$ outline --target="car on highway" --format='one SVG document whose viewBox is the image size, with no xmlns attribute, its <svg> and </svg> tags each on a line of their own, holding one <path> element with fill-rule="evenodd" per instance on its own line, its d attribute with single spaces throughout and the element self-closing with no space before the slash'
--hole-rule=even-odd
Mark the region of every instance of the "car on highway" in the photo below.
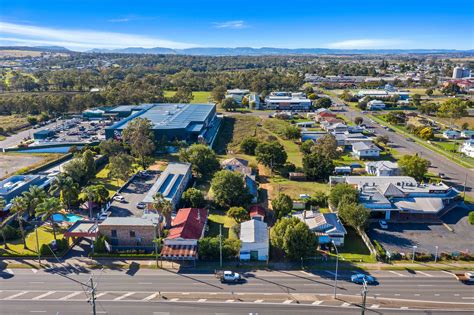
<svg viewBox="0 0 474 315">
<path fill-rule="evenodd" d="M 376 282 L 375 278 L 369 275 L 359 273 L 351 276 L 351 282 L 355 283 L 356 284 L 363 284 L 364 282 L 364 281 L 368 284 L 375 284 Z"/>
<path fill-rule="evenodd" d="M 217 273 L 217 275 L 222 283 L 240 283 L 244 281 L 244 280 L 240 274 L 232 271 L 224 271 L 221 273 Z"/>
<path fill-rule="evenodd" d="M 438 175 L 440 179 L 448 179 L 448 176 L 444 173 L 439 173 Z"/>
<path fill-rule="evenodd" d="M 388 229 L 388 225 L 386 221 L 385 220 L 381 220 L 380 219 L 379 224 L 382 229 Z"/>
<path fill-rule="evenodd" d="M 125 198 L 121 195 L 117 195 L 113 197 L 113 200 L 117 201 L 122 203 L 125 202 Z"/>
<path fill-rule="evenodd" d="M 414 142 L 416 141 L 411 138 L 407 137 L 405 140 L 409 142 Z"/>
<path fill-rule="evenodd" d="M 144 202 L 141 202 L 137 203 L 136 207 L 139 209 L 145 209 L 146 207 L 146 203 Z"/>
</svg>

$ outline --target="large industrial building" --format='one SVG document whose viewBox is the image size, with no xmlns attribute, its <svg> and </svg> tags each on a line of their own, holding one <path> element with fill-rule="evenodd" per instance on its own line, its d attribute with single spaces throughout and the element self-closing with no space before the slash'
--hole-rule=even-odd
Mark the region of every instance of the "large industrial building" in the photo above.
<svg viewBox="0 0 474 315">
<path fill-rule="evenodd" d="M 212 104 L 148 104 L 141 109 L 133 113 L 128 117 L 105 129 L 107 139 L 113 138 L 120 139 L 122 132 L 132 120 L 139 117 L 148 119 L 152 122 L 155 140 L 159 141 L 165 138 L 169 141 L 178 140 L 183 140 L 189 142 L 200 142 L 212 145 L 216 136 L 220 124 L 220 120 L 216 115 L 216 105 Z"/>
</svg>

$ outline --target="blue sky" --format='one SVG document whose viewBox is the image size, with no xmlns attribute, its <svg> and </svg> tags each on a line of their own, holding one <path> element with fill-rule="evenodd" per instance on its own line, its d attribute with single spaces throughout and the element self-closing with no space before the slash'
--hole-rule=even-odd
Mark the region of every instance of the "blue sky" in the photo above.
<svg viewBox="0 0 474 315">
<path fill-rule="evenodd" d="M 34 1 L 12 0 L 0 2 L 0 45 L 59 45 L 75 50 L 87 50 L 92 48 L 155 47 L 183 48 L 192 47 L 237 47 L 336 48 L 370 49 L 374 48 L 399 49 L 428 48 L 461 49 L 474 49 L 474 0 L 461 0 L 448 3 L 439 0 L 359 1 L 317 1 L 281 1 L 277 0 L 227 1 L 131 0 L 127 1 L 117 0 Z"/>
</svg>

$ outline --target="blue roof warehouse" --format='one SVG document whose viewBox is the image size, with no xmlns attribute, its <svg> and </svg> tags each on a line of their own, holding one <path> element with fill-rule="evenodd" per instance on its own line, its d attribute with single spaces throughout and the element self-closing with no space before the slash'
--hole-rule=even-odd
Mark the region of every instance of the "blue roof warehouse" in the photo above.
<svg viewBox="0 0 474 315">
<path fill-rule="evenodd" d="M 164 136 L 168 141 L 179 140 L 183 140 L 189 142 L 203 142 L 212 145 L 216 136 L 220 124 L 220 120 L 216 115 L 216 105 L 212 104 L 146 104 L 142 109 L 134 113 L 128 117 L 105 129 L 107 139 L 114 138 L 121 138 L 121 133 L 128 125 L 132 120 L 139 117 L 148 119 L 152 122 L 155 140 L 161 140 Z"/>
</svg>

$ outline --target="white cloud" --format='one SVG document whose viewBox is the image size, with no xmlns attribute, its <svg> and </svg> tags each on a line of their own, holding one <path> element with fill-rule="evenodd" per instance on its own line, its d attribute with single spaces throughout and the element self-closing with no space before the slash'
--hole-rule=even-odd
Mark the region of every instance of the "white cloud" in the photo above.
<svg viewBox="0 0 474 315">
<path fill-rule="evenodd" d="M 247 27 L 247 24 L 242 20 L 233 20 L 235 21 L 217 22 L 212 23 L 214 24 L 216 28 L 238 29 L 242 29 Z"/>
<path fill-rule="evenodd" d="M 155 47 L 178 48 L 187 48 L 197 46 L 194 44 L 179 42 L 141 35 L 112 32 L 106 32 L 90 30 L 84 30 L 60 29 L 3 22 L 0 22 L 0 40 L 14 44 L 51 45 L 56 45 L 79 50 L 84 50 L 94 48 L 109 48 L 107 49 L 130 47 L 139 47 L 150 48 Z"/>
<path fill-rule="evenodd" d="M 117 18 L 115 19 L 111 19 L 107 20 L 108 22 L 115 23 L 123 23 L 128 22 L 132 19 L 128 18 Z"/>
<path fill-rule="evenodd" d="M 354 39 L 352 40 L 348 40 L 336 42 L 329 43 L 325 46 L 329 48 L 340 49 L 372 49 L 376 48 L 380 49 L 401 48 L 401 46 L 405 45 L 410 42 L 406 40 L 392 39 Z"/>
</svg>

